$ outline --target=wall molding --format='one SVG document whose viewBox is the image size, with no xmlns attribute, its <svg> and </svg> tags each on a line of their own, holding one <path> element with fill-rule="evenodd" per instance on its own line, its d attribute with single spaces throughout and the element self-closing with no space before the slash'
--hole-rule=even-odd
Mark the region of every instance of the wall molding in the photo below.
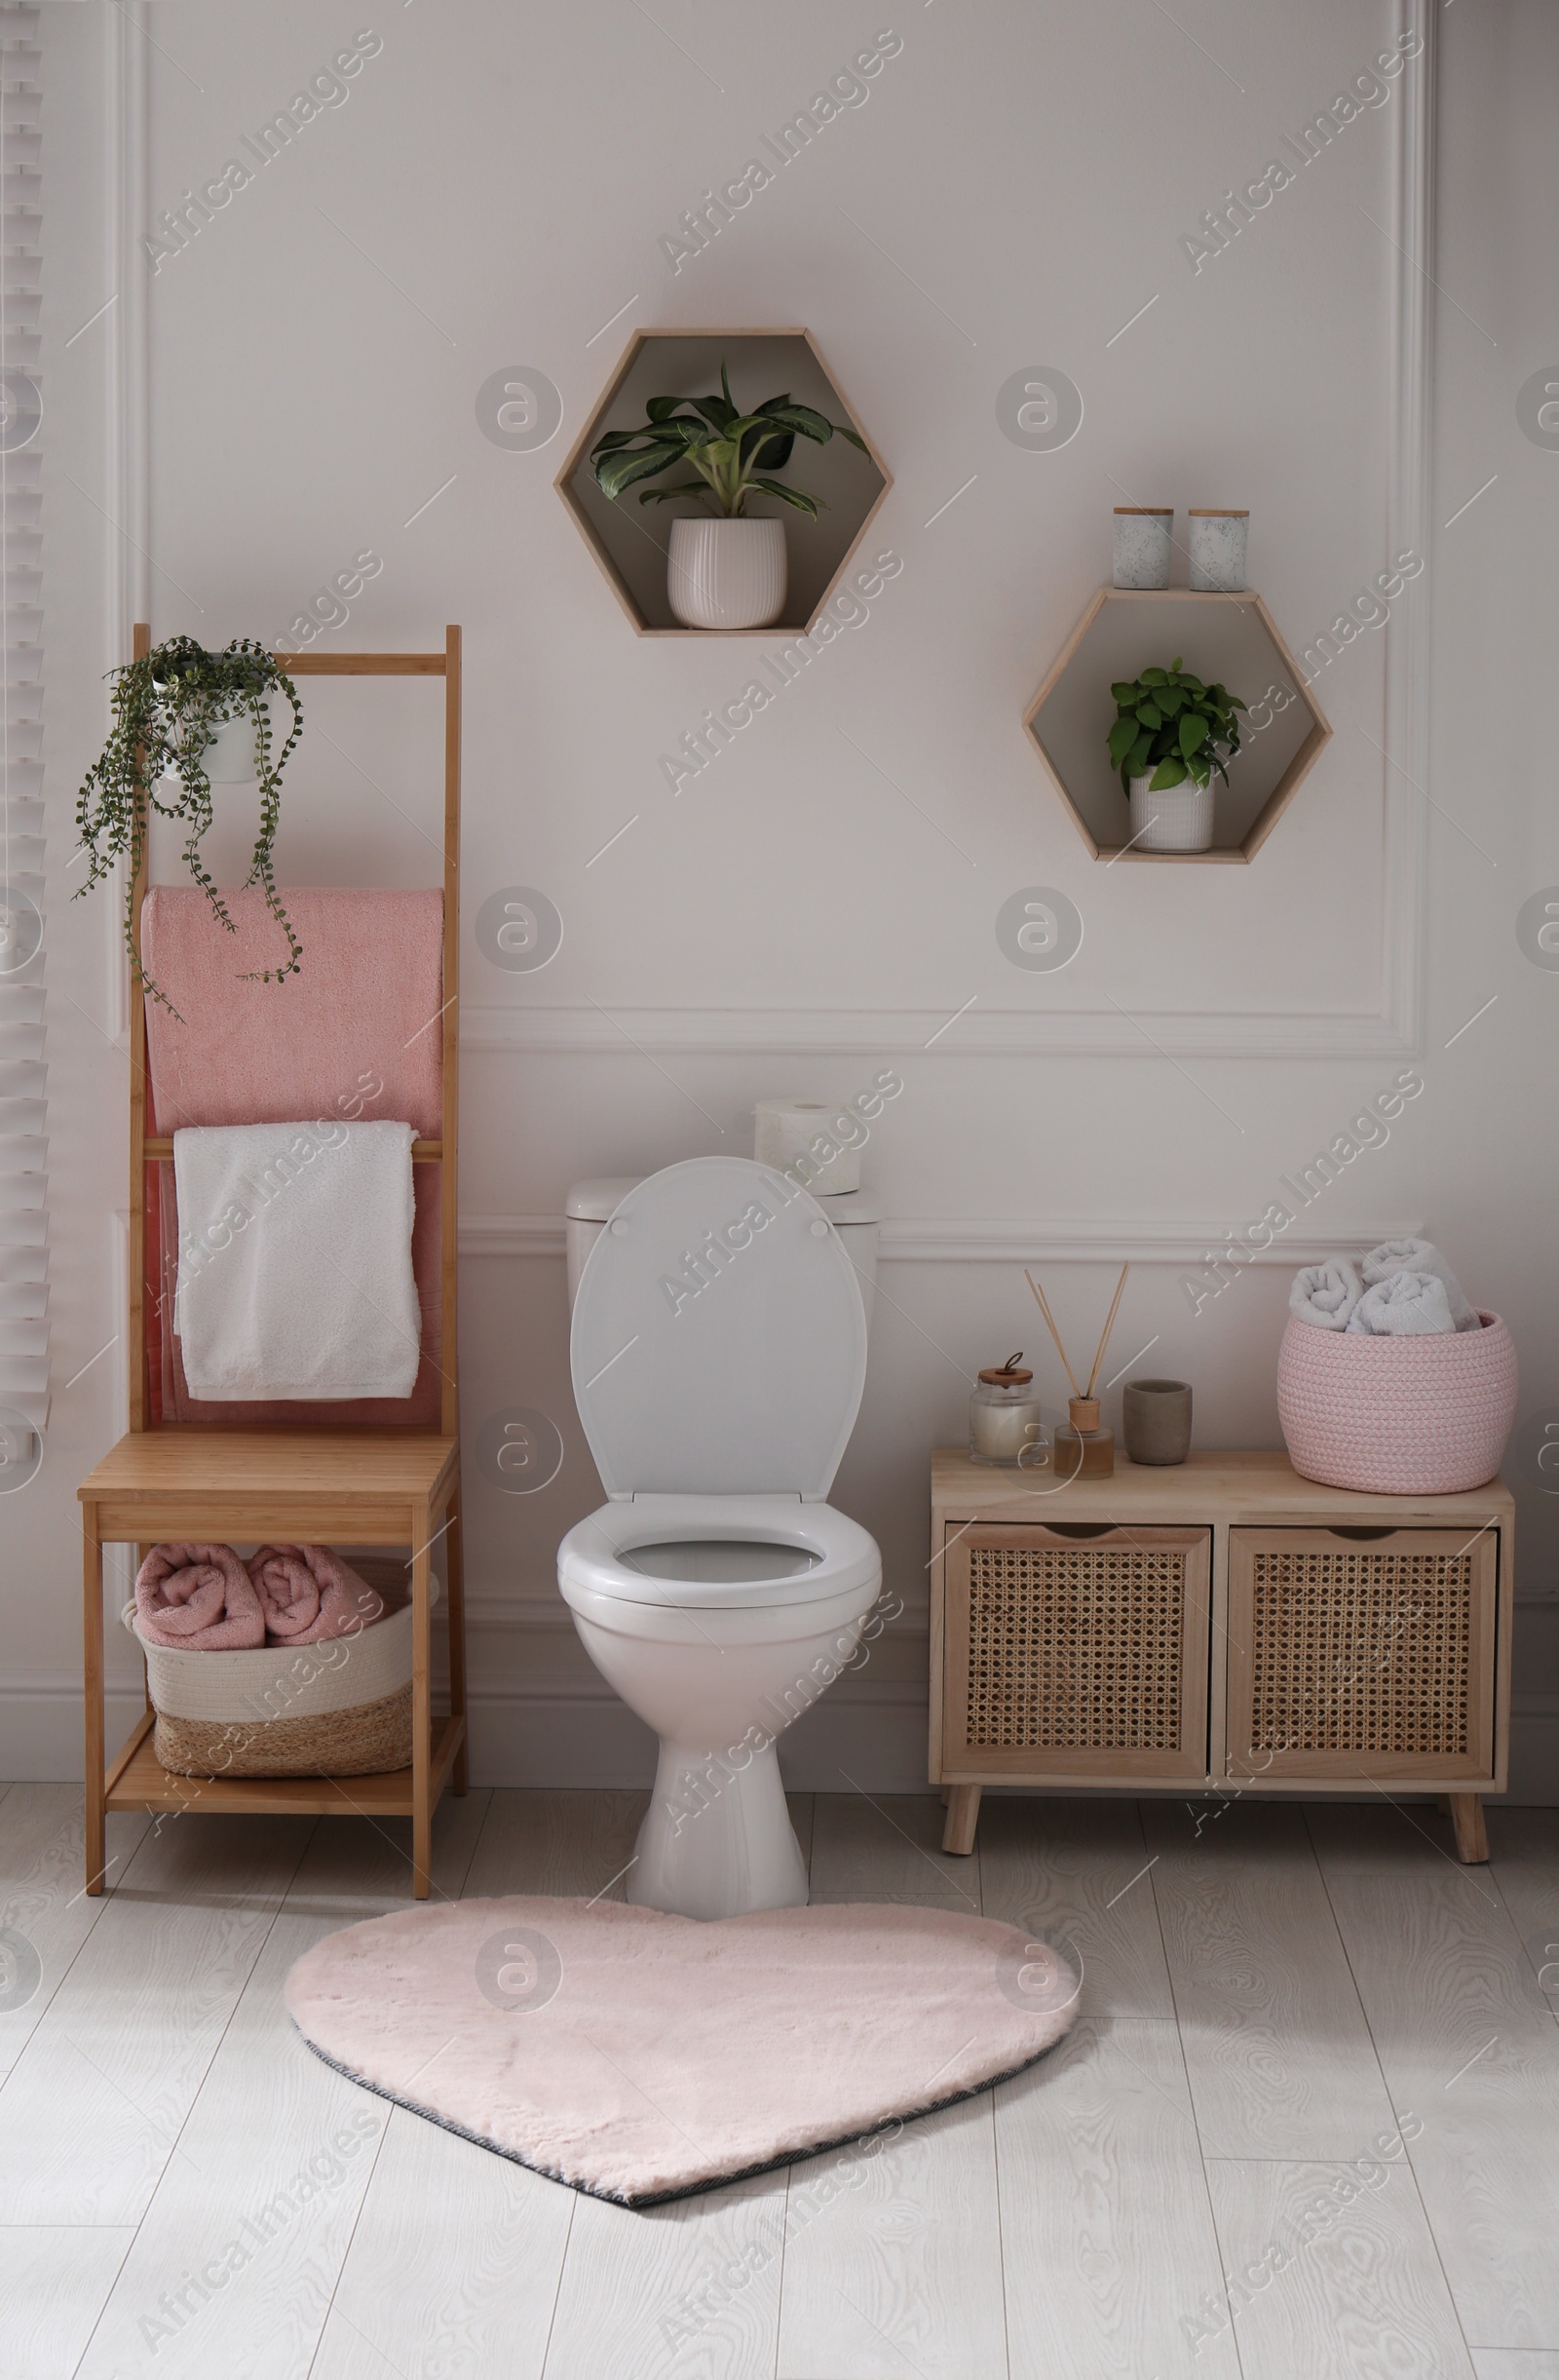
<svg viewBox="0 0 1559 2380">
<path fill-rule="evenodd" d="M 467 1005 L 462 1009 L 462 1049 L 492 1054 L 605 1055 L 639 1048 L 664 1054 L 919 1056 L 1071 1054 L 1142 1056 L 1153 1053 L 1144 1032 L 1119 1010 L 972 1006 L 956 1023 L 932 1010 L 687 1009 L 621 1004 L 632 1035 L 591 1004 Z M 1380 1005 L 1365 1011 L 1143 1011 L 1155 1043 L 1176 1056 L 1349 1058 L 1409 1055 L 1420 1046 L 1423 1003 L 1423 928 L 1427 851 L 1428 598 L 1421 594 L 1386 625 Z M 132 619 L 150 615 L 145 553 L 150 503 L 150 398 L 149 284 L 137 238 L 146 220 L 151 118 L 141 0 L 107 16 L 111 51 L 110 235 L 122 304 L 114 310 L 108 429 L 110 511 L 124 533 L 107 539 L 111 663 L 125 658 Z M 1398 29 L 1420 33 L 1424 47 L 1391 113 L 1391 282 L 1386 536 L 1392 554 L 1410 547 L 1429 558 L 1429 403 L 1436 128 L 1437 12 L 1431 0 L 1398 0 Z M 111 900 L 104 900 L 110 1019 L 116 1034 L 125 1032 L 129 985 Z"/>
<path fill-rule="evenodd" d="M 1198 1267 L 1226 1245 L 1233 1227 L 1228 1220 L 1167 1220 L 1146 1217 L 1028 1220 L 939 1218 L 887 1218 L 880 1227 L 880 1262 L 1031 1264 L 1038 1262 L 1124 1262 Z M 1378 1218 L 1358 1222 L 1342 1218 L 1326 1228 L 1297 1226 L 1266 1249 L 1250 1252 L 1254 1264 L 1289 1268 L 1357 1251 L 1386 1239 L 1421 1236 L 1423 1223 Z M 464 1258 L 563 1257 L 567 1246 L 562 1215 L 462 1215 L 458 1250 Z"/>
<path fill-rule="evenodd" d="M 1154 1044 L 1176 1055 L 1224 1058 L 1397 1056 L 1412 1052 L 1414 1017 L 1397 1003 L 1376 1013 L 1244 1012 L 1230 1015 L 1144 1010 L 1152 1037 L 1119 1009 L 971 1007 L 951 1025 L 947 1010 L 670 1008 L 615 1003 L 610 1017 L 597 1006 L 463 1004 L 461 1042 L 465 1054 L 633 1056 L 636 1049 L 687 1056 L 831 1055 L 876 1057 L 1036 1055 L 1049 1053 L 1154 1057 Z M 1388 941 L 1393 953 L 1416 956 L 1422 875 L 1398 873 L 1387 884 Z M 1414 804 L 1411 788 L 1392 800 Z"/>
<path fill-rule="evenodd" d="M 1417 33 L 1422 43 L 1416 78 L 1405 91 L 1392 129 L 1394 173 L 1388 540 L 1392 556 L 1412 548 L 1426 563 L 1413 601 L 1386 626 L 1385 671 L 1383 863 L 1386 891 L 1382 959 L 1385 1021 L 1414 1049 L 1422 1039 L 1424 1000 L 1424 925 L 1427 869 L 1428 758 L 1433 518 L 1430 500 L 1434 233 L 1437 168 L 1437 82 L 1440 9 L 1435 0 L 1398 0 L 1398 34 Z"/>
<path fill-rule="evenodd" d="M 472 1005 L 463 1009 L 462 1045 L 466 1051 L 513 1055 L 627 1055 L 634 1047 L 670 1055 L 856 1055 L 888 1057 L 1069 1054 L 1150 1056 L 1153 1049 L 1143 1030 L 1118 1009 L 985 1006 L 977 1002 L 950 1025 L 947 1012 L 918 1009 L 678 1008 L 620 1004 L 610 1017 L 592 1004 Z M 1427 857 L 1428 597 L 1421 591 L 1386 625 L 1382 840 L 1383 873 L 1379 1006 L 1363 1011 L 1187 1012 L 1143 1010 L 1155 1043 L 1179 1056 L 1348 1058 L 1411 1055 L 1422 1038 L 1424 910 Z M 1387 547 L 1430 557 L 1429 458 L 1437 13 L 1430 0 L 1399 0 L 1398 29 L 1417 32 L 1424 43 L 1411 81 L 1405 75 L 1392 126 L 1388 350 Z"/>
</svg>

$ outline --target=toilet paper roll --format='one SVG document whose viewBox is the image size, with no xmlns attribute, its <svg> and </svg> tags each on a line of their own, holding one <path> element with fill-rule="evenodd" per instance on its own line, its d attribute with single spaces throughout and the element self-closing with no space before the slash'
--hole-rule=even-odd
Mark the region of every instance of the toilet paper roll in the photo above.
<svg viewBox="0 0 1559 2380">
<path fill-rule="evenodd" d="M 771 1099 L 756 1103 L 754 1158 L 781 1171 L 790 1173 L 815 1195 L 827 1196 L 856 1191 L 861 1180 L 857 1139 L 864 1136 L 858 1121 L 848 1108 L 813 1101 Z"/>
</svg>

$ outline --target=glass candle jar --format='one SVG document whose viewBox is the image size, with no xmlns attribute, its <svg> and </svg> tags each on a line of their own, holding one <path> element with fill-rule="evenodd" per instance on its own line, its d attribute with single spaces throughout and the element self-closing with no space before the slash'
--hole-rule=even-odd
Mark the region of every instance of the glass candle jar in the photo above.
<svg viewBox="0 0 1559 2380">
<path fill-rule="evenodd" d="M 1020 1352 L 1008 1359 L 1002 1367 L 982 1369 L 970 1400 L 970 1458 L 976 1462 L 1015 1467 L 1026 1458 L 1034 1464 L 1041 1441 L 1041 1408 L 1031 1370 L 1021 1367 Z"/>
</svg>

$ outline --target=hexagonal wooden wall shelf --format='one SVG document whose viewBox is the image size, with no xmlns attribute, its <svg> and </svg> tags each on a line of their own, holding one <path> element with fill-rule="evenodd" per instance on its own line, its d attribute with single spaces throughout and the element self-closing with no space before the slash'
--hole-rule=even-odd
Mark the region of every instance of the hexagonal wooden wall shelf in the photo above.
<svg viewBox="0 0 1559 2380">
<path fill-rule="evenodd" d="M 1098 590 L 1024 716 L 1024 727 L 1093 859 L 1188 863 L 1247 863 L 1265 841 L 1333 733 L 1266 607 L 1256 593 L 1203 594 L 1184 589 L 1127 590 L 1107 586 Z M 1110 765 L 1106 739 L 1118 713 L 1109 689 L 1115 680 L 1138 677 L 1145 667 L 1168 667 L 1178 654 L 1185 667 L 1208 682 L 1220 680 L 1246 703 L 1253 716 L 1242 722 L 1242 749 L 1231 763 L 1229 787 L 1217 780 L 1216 841 L 1200 853 L 1167 853 L 1129 848 L 1129 804 L 1118 773 Z"/>
<path fill-rule="evenodd" d="M 766 635 L 811 629 L 827 602 L 893 482 L 869 434 L 806 328 L 732 330 L 644 329 L 634 334 L 557 475 L 555 484 L 636 633 L 649 635 Z M 674 516 L 701 517 L 698 502 L 641 508 L 636 488 L 615 503 L 602 496 L 589 466 L 589 450 L 605 431 L 642 426 L 648 398 L 663 394 L 691 398 L 718 389 L 721 359 L 726 360 L 736 402 L 756 404 L 783 391 L 858 433 L 869 450 L 865 455 L 838 436 L 820 446 L 799 438 L 783 474 L 827 507 L 815 521 L 760 492 L 750 500 L 750 516 L 786 519 L 789 587 L 781 617 L 767 629 L 736 631 L 688 629 L 674 620 L 666 595 L 668 527 Z"/>
</svg>

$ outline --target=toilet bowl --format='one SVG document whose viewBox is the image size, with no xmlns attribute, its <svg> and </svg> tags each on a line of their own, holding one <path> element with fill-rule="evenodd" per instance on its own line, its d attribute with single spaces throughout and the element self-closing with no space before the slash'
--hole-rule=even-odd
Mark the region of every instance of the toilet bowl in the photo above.
<svg viewBox="0 0 1559 2380">
<path fill-rule="evenodd" d="M 773 1170 L 744 1159 L 693 1160 L 632 1184 L 601 1228 L 578 1277 L 570 1346 L 576 1403 L 610 1501 L 566 1536 L 558 1553 L 558 1584 L 594 1665 L 660 1740 L 656 1783 L 626 1886 L 631 1902 L 703 1919 L 806 1903 L 807 1874 L 786 1809 L 776 1743 L 850 1661 L 881 1584 L 881 1556 L 871 1536 L 825 1501 L 858 1409 L 865 1370 L 866 1318 L 855 1267 L 823 1207 Z"/>
</svg>

